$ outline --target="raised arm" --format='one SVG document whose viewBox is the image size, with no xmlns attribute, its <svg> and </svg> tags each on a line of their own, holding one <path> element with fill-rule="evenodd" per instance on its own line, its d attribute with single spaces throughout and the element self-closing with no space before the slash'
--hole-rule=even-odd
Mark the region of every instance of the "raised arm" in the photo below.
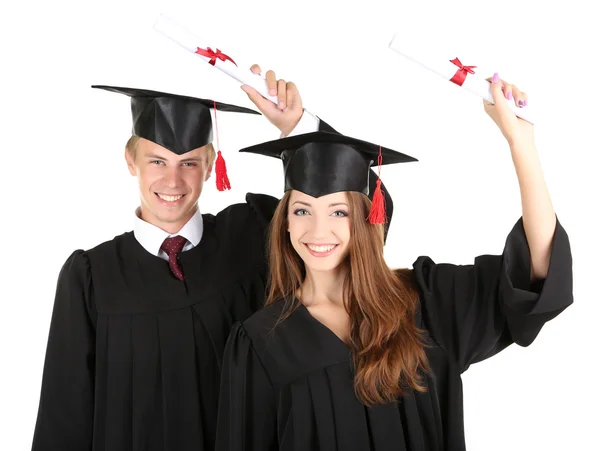
<svg viewBox="0 0 600 451">
<path fill-rule="evenodd" d="M 492 80 L 492 93 L 495 105 L 484 101 L 485 111 L 494 121 L 508 142 L 519 184 L 521 197 L 523 224 L 530 252 L 531 262 L 531 280 L 545 279 L 548 273 L 553 238 L 556 227 L 556 217 L 544 178 L 534 140 L 533 125 L 517 117 L 508 107 L 507 101 L 513 101 L 517 106 L 525 107 L 528 101 L 526 93 L 520 91 L 517 87 L 499 79 L 498 75 L 494 74 Z"/>
</svg>

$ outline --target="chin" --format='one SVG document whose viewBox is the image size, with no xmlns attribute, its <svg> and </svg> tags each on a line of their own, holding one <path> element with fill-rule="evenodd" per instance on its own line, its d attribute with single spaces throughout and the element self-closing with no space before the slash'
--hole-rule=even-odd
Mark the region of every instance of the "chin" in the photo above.
<svg viewBox="0 0 600 451">
<path fill-rule="evenodd" d="M 338 259 L 331 259 L 329 262 L 327 258 L 323 259 L 314 257 L 310 256 L 303 256 L 303 260 L 306 268 L 312 271 L 317 272 L 328 272 L 337 270 L 342 265 L 342 261 Z"/>
<path fill-rule="evenodd" d="M 159 219 L 161 222 L 168 223 L 172 223 L 180 221 L 188 215 L 190 209 L 177 209 L 177 211 L 170 210 L 166 210 L 159 208 L 153 212 L 155 217 Z"/>
</svg>

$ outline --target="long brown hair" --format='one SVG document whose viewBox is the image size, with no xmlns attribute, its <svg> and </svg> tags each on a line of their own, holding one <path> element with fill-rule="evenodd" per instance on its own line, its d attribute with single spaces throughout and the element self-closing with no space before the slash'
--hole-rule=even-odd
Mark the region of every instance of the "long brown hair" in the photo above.
<svg viewBox="0 0 600 451">
<path fill-rule="evenodd" d="M 370 224 L 366 219 L 371 203 L 367 197 L 359 193 L 347 192 L 351 225 L 350 243 L 345 263 L 348 269 L 344 285 L 344 303 L 350 319 L 350 349 L 352 353 L 355 373 L 354 384 L 356 395 L 363 404 L 370 406 L 394 401 L 404 393 L 403 387 L 408 387 L 421 392 L 425 391 L 419 371 L 429 369 L 424 348 L 422 331 L 416 327 L 414 318 L 418 303 L 418 295 L 411 270 L 406 269 L 392 270 L 386 265 L 383 254 L 383 226 Z M 280 321 L 290 315 L 300 304 L 295 295 L 306 275 L 304 263 L 292 246 L 287 231 L 288 205 L 292 191 L 288 191 L 279 203 L 271 223 L 269 243 L 270 278 L 266 306 L 283 299 L 286 304 Z"/>
</svg>

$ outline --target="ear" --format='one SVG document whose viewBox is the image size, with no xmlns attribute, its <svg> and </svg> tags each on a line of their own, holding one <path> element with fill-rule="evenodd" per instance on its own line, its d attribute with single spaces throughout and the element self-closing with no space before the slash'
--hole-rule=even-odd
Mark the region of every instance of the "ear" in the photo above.
<svg viewBox="0 0 600 451">
<path fill-rule="evenodd" d="M 130 173 L 133 177 L 137 175 L 134 160 L 130 153 L 126 148 L 125 151 L 125 159 L 127 163 L 128 169 Z"/>
</svg>

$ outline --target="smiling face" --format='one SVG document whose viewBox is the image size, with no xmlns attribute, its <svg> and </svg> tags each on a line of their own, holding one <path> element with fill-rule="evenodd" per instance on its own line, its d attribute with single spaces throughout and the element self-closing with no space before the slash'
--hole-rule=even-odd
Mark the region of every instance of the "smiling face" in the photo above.
<svg viewBox="0 0 600 451">
<path fill-rule="evenodd" d="M 143 220 L 159 227 L 169 233 L 175 233 L 179 231 L 197 210 L 197 202 L 203 187 L 204 182 L 209 178 L 212 168 L 212 155 L 214 151 L 211 144 L 193 150 L 182 155 L 178 155 L 151 141 L 139 137 L 133 149 L 129 148 L 125 154 L 130 173 L 138 178 L 141 202 L 141 216 Z"/>
<path fill-rule="evenodd" d="M 330 271 L 336 269 L 344 260 L 348 252 L 348 247 L 350 239 L 350 218 L 349 203 L 345 192 L 340 192 L 316 198 L 294 190 L 291 194 L 288 207 L 288 231 L 292 245 L 305 264 L 308 269 L 315 271 Z"/>
</svg>

